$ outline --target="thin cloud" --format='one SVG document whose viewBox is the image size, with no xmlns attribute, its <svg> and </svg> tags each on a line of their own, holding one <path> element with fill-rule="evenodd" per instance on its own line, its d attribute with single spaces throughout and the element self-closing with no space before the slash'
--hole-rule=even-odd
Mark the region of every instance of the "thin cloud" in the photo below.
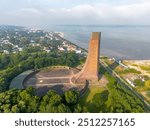
<svg viewBox="0 0 150 130">
<path fill-rule="evenodd" d="M 11 23 L 22 25 L 26 25 L 28 26 L 32 24 L 32 25 L 39 26 L 51 24 L 149 24 L 150 22 L 150 1 L 148 0 L 139 0 L 140 2 L 141 3 L 124 4 L 116 5 L 108 3 L 87 4 L 83 4 L 75 6 L 68 8 L 41 8 L 37 7 L 25 8 L 21 8 L 17 10 L 9 12 L 10 13 L 2 13 L 0 14 L 1 18 L 1 22 L 7 23 L 13 24 Z M 28 3 L 29 3 L 33 0 L 29 0 Z"/>
</svg>

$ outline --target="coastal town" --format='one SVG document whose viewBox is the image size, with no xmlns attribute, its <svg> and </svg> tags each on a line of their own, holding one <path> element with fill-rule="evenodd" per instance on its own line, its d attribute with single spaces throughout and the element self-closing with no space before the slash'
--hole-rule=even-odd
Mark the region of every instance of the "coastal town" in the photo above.
<svg viewBox="0 0 150 130">
<path fill-rule="evenodd" d="M 27 47 L 36 47 L 40 48 L 48 53 L 52 50 L 54 50 L 54 49 L 61 52 L 74 51 L 75 53 L 83 55 L 86 54 L 85 50 L 75 45 L 64 39 L 64 34 L 61 32 L 48 32 L 38 29 L 31 28 L 31 29 L 20 27 L 14 27 L 0 26 L 0 52 L 3 53 L 7 54 L 20 52 Z"/>
</svg>

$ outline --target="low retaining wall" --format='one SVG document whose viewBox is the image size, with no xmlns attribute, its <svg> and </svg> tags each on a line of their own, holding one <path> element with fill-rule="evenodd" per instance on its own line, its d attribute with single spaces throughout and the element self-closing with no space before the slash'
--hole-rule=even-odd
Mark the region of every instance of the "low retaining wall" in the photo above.
<svg viewBox="0 0 150 130">
<path fill-rule="evenodd" d="M 26 71 L 20 74 L 14 78 L 13 79 L 10 84 L 9 89 L 15 88 L 20 89 L 24 89 L 24 87 L 23 83 L 26 78 L 35 71 L 31 70 L 27 70 L 29 71 Z"/>
</svg>

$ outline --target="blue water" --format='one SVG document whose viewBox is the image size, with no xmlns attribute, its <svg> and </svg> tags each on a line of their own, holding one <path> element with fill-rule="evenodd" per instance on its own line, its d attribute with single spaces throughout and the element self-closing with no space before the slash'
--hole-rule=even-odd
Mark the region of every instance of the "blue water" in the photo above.
<svg viewBox="0 0 150 130">
<path fill-rule="evenodd" d="M 82 47 L 87 49 L 88 47 L 89 39 L 92 31 L 93 32 L 97 32 L 95 31 L 102 32 L 101 41 L 101 46 L 100 51 L 101 55 L 109 56 L 110 57 L 114 57 L 120 59 L 129 59 L 146 60 L 150 59 L 150 26 L 95 26 L 97 25 L 92 26 L 88 26 L 74 25 L 75 26 L 70 25 L 66 25 L 60 26 L 57 25 L 53 26 L 47 27 L 48 30 L 52 31 L 59 31 L 64 32 L 65 36 L 65 38 Z"/>
</svg>

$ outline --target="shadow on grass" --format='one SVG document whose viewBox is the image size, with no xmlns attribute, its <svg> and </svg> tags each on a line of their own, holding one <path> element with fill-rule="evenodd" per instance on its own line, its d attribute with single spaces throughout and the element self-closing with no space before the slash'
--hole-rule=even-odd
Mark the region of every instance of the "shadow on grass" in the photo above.
<svg viewBox="0 0 150 130">
<path fill-rule="evenodd" d="M 107 71 L 105 69 L 102 65 L 100 65 L 99 70 L 99 81 Z"/>
<path fill-rule="evenodd" d="M 107 90 L 105 90 L 101 92 L 95 93 L 89 102 L 88 100 L 87 102 L 88 97 L 91 93 L 91 91 L 89 88 L 84 96 L 85 97 L 81 99 L 80 103 L 83 108 L 84 111 L 87 112 L 93 113 L 106 112 L 106 102 L 108 98 L 108 94 L 109 94 Z"/>
<path fill-rule="evenodd" d="M 108 100 L 108 96 L 109 94 L 108 90 L 104 90 L 103 92 L 99 93 L 98 93 L 93 96 L 92 103 L 95 108 L 95 111 L 98 112 L 106 112 L 106 101 Z M 93 108 L 90 109 L 93 110 Z"/>
<path fill-rule="evenodd" d="M 100 64 L 99 73 L 99 81 L 103 76 L 103 74 L 104 76 L 107 71 L 108 73 L 107 69 L 108 71 L 110 67 L 112 69 L 110 70 L 114 70 L 120 65 L 116 62 L 111 63 L 113 64 L 108 65 L 108 67 L 104 68 L 102 64 Z M 112 75 L 112 71 L 109 71 L 109 73 L 111 73 Z"/>
<path fill-rule="evenodd" d="M 113 70 L 114 70 L 120 65 L 116 62 L 114 62 L 108 66 Z"/>
</svg>

